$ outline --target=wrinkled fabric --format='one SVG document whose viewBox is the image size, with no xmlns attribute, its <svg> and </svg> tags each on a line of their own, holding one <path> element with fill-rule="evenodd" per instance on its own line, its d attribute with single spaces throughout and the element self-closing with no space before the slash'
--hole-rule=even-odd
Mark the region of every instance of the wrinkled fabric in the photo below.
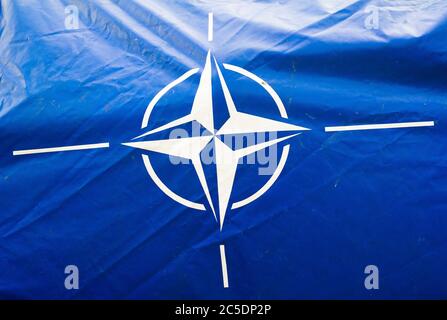
<svg viewBox="0 0 447 320">
<path fill-rule="evenodd" d="M 0 298 L 79 298 L 198 299 L 233 298 L 255 299 L 338 298 L 447 298 L 447 278 L 443 275 L 447 260 L 447 115 L 447 4 L 444 0 L 230 1 L 150 1 L 2 0 L 0 15 Z M 192 68 L 202 68 L 209 48 L 220 62 L 239 66 L 259 76 L 273 87 L 283 101 L 290 122 L 311 129 L 293 139 L 285 168 L 271 189 L 252 204 L 228 212 L 222 233 L 210 211 L 198 211 L 183 206 L 166 196 L 148 176 L 139 152 L 121 144 L 142 133 L 141 124 L 147 105 L 162 88 Z M 188 199 L 206 202 L 191 165 L 174 166 L 161 157 L 154 159 L 154 167 L 165 183 Z M 227 71 L 229 89 L 243 110 L 277 118 L 274 101 Z M 169 122 L 173 117 L 189 111 L 198 81 L 197 77 L 170 91 L 151 117 L 154 125 Z M 407 122 L 434 121 L 433 127 L 327 133 L 324 128 L 328 126 Z M 249 169 L 240 171 L 231 198 L 233 202 L 245 198 L 266 181 L 255 175 Z M 110 148 L 19 156 L 12 155 L 17 150 L 97 143 L 110 142 Z M 380 290 L 365 290 L 365 266 L 376 265 L 380 271 Z M 78 266 L 80 290 L 67 290 L 64 286 L 66 265 Z M 225 242 L 230 288 L 223 288 L 219 245 Z M 67 7 L 72 5 L 79 9 L 79 29 L 66 29 Z M 214 13 L 214 41 L 208 42 L 208 11 Z"/>
</svg>

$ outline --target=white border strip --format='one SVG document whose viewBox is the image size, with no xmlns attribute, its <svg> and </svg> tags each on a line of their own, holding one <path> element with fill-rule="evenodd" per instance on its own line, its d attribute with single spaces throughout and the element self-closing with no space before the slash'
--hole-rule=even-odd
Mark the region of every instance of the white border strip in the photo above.
<svg viewBox="0 0 447 320">
<path fill-rule="evenodd" d="M 386 129 L 399 128 L 422 127 L 431 127 L 435 125 L 434 121 L 423 121 L 419 122 L 409 122 L 399 123 L 377 124 L 359 125 L 345 126 L 341 126 L 325 127 L 325 132 L 351 131 L 359 130 L 363 130 Z"/>
<path fill-rule="evenodd" d="M 108 143 L 103 143 L 89 144 L 81 145 L 65 146 L 61 147 L 43 148 L 37 149 L 17 150 L 13 151 L 13 156 L 25 155 L 34 154 L 48 153 L 57 152 L 71 151 L 80 150 L 92 149 L 105 148 L 109 148 L 109 143 L 107 142 Z"/>
<path fill-rule="evenodd" d="M 208 14 L 208 41 L 211 42 L 213 41 L 213 14 L 214 13 L 210 12 Z"/>
<path fill-rule="evenodd" d="M 229 287 L 228 276 L 226 258 L 225 251 L 225 247 L 224 245 L 220 245 L 221 264 L 222 268 L 223 284 L 224 288 L 228 288 Z"/>
</svg>

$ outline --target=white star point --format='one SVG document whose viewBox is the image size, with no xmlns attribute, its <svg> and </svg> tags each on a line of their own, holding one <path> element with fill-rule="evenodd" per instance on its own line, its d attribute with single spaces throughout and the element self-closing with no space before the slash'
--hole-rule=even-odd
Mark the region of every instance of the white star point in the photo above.
<svg viewBox="0 0 447 320">
<path fill-rule="evenodd" d="M 189 159 L 194 167 L 199 181 L 215 219 L 217 222 L 217 216 L 201 161 L 201 152 L 210 142 L 214 141 L 217 182 L 218 211 L 220 230 L 222 230 L 234 183 L 238 164 L 241 158 L 269 147 L 298 135 L 298 133 L 256 144 L 240 149 L 234 150 L 221 141 L 219 137 L 227 135 L 268 132 L 292 132 L 310 130 L 293 124 L 274 120 L 238 111 L 232 98 L 229 90 L 218 64 L 213 56 L 214 62 L 224 95 L 226 105 L 229 112 L 229 118 L 219 130 L 215 130 L 213 112 L 211 54 L 208 50 L 205 64 L 200 79 L 199 85 L 192 104 L 191 113 L 187 115 L 144 133 L 134 138 L 132 142 L 123 143 L 125 146 Z M 173 128 L 196 120 L 211 134 L 206 136 L 134 142 L 134 140 L 159 132 Z"/>
</svg>

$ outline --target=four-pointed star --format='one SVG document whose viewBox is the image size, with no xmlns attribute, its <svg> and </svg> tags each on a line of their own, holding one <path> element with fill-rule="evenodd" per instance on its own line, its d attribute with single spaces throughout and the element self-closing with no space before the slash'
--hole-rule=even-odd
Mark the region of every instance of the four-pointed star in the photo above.
<svg viewBox="0 0 447 320">
<path fill-rule="evenodd" d="M 214 142 L 215 159 L 217 176 L 218 206 L 220 229 L 222 229 L 235 177 L 236 170 L 240 158 L 264 149 L 297 135 L 298 133 L 256 144 L 240 149 L 234 150 L 225 144 L 221 139 L 223 135 L 231 135 L 249 133 L 290 131 L 302 131 L 310 129 L 237 111 L 237 110 L 216 59 L 213 57 L 214 62 L 222 89 L 229 114 L 229 118 L 220 129 L 215 130 L 213 113 L 211 55 L 210 51 L 208 51 L 205 65 L 202 72 L 199 84 L 193 103 L 191 113 L 145 133 L 133 139 L 137 139 L 191 122 L 196 121 L 208 131 L 203 136 L 173 139 L 130 142 L 122 144 L 131 147 L 151 151 L 184 158 L 191 160 L 216 221 L 217 217 L 215 207 L 211 198 L 200 157 L 200 153 L 210 142 Z"/>
</svg>

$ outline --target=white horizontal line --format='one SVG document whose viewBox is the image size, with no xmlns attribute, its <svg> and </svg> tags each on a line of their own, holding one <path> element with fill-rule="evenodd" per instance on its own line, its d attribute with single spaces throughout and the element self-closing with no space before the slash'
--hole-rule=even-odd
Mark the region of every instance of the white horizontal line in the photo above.
<svg viewBox="0 0 447 320">
<path fill-rule="evenodd" d="M 67 151 L 84 150 L 89 149 L 106 148 L 110 147 L 108 141 L 107 143 L 103 143 L 89 144 L 81 145 L 65 146 L 61 147 L 41 148 L 37 149 L 17 150 L 13 151 L 13 156 L 44 153 L 59 152 Z"/>
<path fill-rule="evenodd" d="M 346 131 L 363 130 L 386 129 L 398 128 L 421 127 L 426 127 L 435 126 L 434 121 L 422 121 L 418 122 L 409 122 L 399 123 L 377 124 L 358 125 L 346 126 L 341 126 L 325 127 L 325 131 L 328 132 Z"/>
</svg>

